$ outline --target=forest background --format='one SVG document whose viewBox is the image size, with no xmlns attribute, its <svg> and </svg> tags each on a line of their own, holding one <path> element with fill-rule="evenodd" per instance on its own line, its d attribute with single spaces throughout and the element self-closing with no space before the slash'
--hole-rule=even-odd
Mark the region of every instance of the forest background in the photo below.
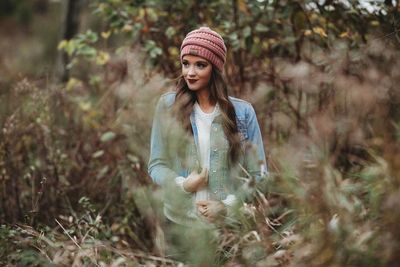
<svg viewBox="0 0 400 267">
<path fill-rule="evenodd" d="M 223 0 L 219 1 L 105 0 L 2 0 L 0 7 L 0 266 L 178 266 L 180 261 L 196 266 L 397 266 L 400 256 L 400 189 L 400 1 L 349 1 Z M 251 177 L 243 177 L 244 183 L 253 198 L 234 212 L 228 222 L 200 237 L 197 230 L 174 229 L 183 236 L 169 248 L 164 236 L 165 222 L 162 213 L 162 193 L 146 174 L 152 116 L 157 99 L 164 92 L 172 89 L 180 68 L 179 47 L 186 33 L 205 24 L 221 33 L 228 47 L 226 72 L 231 94 L 250 101 L 255 107 L 263 135 L 270 173 L 262 184 L 254 185 Z M 168 251 L 191 246 L 194 250 L 180 259 L 168 257 Z"/>
</svg>

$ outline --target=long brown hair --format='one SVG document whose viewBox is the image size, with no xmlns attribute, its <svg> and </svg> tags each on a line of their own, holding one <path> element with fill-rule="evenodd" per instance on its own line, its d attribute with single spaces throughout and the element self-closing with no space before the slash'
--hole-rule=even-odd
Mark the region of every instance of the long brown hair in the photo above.
<svg viewBox="0 0 400 267">
<path fill-rule="evenodd" d="M 238 161 L 241 152 L 241 148 L 239 134 L 234 107 L 228 96 L 228 90 L 226 82 L 220 71 L 213 67 L 209 84 L 210 96 L 210 100 L 213 104 L 218 103 L 222 119 L 222 123 L 223 129 L 229 143 L 229 163 L 232 164 Z M 175 103 L 175 115 L 187 132 L 193 135 L 193 132 L 190 121 L 190 115 L 193 111 L 193 107 L 197 99 L 196 93 L 189 89 L 182 75 L 177 80 L 176 91 L 177 91 Z"/>
</svg>

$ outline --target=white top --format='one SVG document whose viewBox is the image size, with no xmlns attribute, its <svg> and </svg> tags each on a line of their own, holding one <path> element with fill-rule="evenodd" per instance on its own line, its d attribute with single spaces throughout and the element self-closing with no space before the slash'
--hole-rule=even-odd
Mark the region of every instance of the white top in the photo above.
<svg viewBox="0 0 400 267">
<path fill-rule="evenodd" d="M 195 122 L 197 128 L 198 136 L 198 145 L 200 157 L 201 166 L 209 171 L 210 163 L 210 139 L 211 125 L 214 119 L 219 113 L 219 107 L 220 106 L 216 105 L 211 113 L 206 113 L 202 111 L 197 101 L 194 106 Z M 206 200 L 210 199 L 210 193 L 207 187 L 203 189 L 198 191 L 197 191 L 195 195 L 195 201 L 202 200 Z"/>
<path fill-rule="evenodd" d="M 207 168 L 209 171 L 210 163 L 210 138 L 211 126 L 214 118 L 220 114 L 218 103 L 214 108 L 214 110 L 210 113 L 206 113 L 202 110 L 197 102 L 194 105 L 195 124 L 196 124 L 198 135 L 198 147 L 200 156 L 201 166 Z M 210 200 L 210 192 L 208 188 L 203 189 L 198 191 L 194 195 L 194 202 L 200 200 Z M 222 202 L 226 205 L 230 206 L 234 204 L 236 199 L 235 195 L 228 195 Z M 184 191 L 183 184 L 185 177 L 177 177 L 175 181 Z"/>
</svg>

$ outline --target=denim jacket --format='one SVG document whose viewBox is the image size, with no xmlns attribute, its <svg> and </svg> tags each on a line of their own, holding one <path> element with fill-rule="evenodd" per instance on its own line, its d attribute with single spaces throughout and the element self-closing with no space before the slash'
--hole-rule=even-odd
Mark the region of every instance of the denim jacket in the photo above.
<svg viewBox="0 0 400 267">
<path fill-rule="evenodd" d="M 242 183 L 240 177 L 246 176 L 242 170 L 244 170 L 258 181 L 266 172 L 266 162 L 262 138 L 255 112 L 251 104 L 243 100 L 232 97 L 229 97 L 235 109 L 237 124 L 241 141 L 243 154 L 240 158 L 237 165 L 228 167 L 229 149 L 229 144 L 223 130 L 221 115 L 217 116 L 212 123 L 210 135 L 210 166 L 208 171 L 209 179 L 208 186 L 213 195 L 213 199 L 218 200 L 224 200 L 228 194 L 235 194 Z M 199 170 L 198 135 L 193 112 L 190 117 L 193 135 L 187 134 L 171 114 L 173 103 L 174 105 L 176 93 L 170 92 L 162 95 L 157 105 L 154 117 L 151 136 L 151 147 L 148 171 L 154 182 L 162 186 L 173 182 L 177 176 L 187 177 L 193 169 Z"/>
</svg>

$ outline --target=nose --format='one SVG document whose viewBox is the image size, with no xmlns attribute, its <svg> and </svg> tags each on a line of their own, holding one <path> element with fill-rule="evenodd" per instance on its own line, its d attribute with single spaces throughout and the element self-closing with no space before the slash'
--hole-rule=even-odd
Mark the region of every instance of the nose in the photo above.
<svg viewBox="0 0 400 267">
<path fill-rule="evenodd" d="M 187 74 L 189 77 L 193 77 L 197 75 L 196 74 L 194 66 L 189 66 Z"/>
</svg>

